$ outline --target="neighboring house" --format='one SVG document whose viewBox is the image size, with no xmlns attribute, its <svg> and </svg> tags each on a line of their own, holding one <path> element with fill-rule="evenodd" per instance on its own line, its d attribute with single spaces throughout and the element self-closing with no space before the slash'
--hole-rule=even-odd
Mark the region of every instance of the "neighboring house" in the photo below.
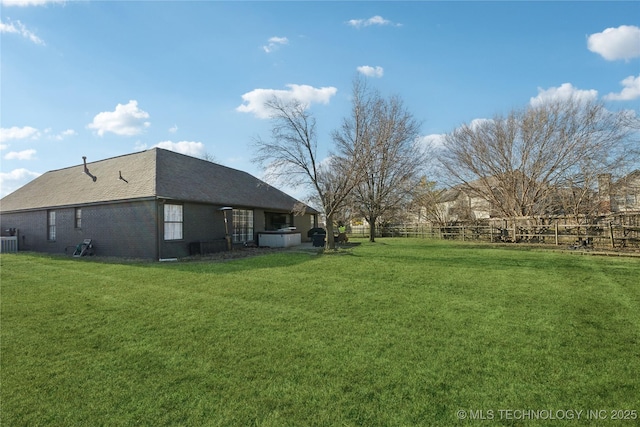
<svg viewBox="0 0 640 427">
<path fill-rule="evenodd" d="M 480 179 L 464 184 L 460 184 L 442 191 L 437 198 L 435 206 L 440 218 L 439 222 L 445 223 L 449 223 L 461 221 L 473 221 L 486 219 L 498 215 L 498 210 L 486 197 L 487 193 L 491 192 L 488 186 L 494 187 L 497 183 L 495 179 L 491 177 L 487 179 Z"/>
<path fill-rule="evenodd" d="M 436 205 L 436 211 L 442 218 L 440 222 L 472 221 L 501 215 L 496 207 L 480 195 L 483 183 L 478 180 L 465 185 L 458 185 L 442 192 L 438 198 Z M 612 180 L 611 174 L 602 174 L 598 176 L 598 193 L 595 197 L 599 203 L 599 207 L 594 203 L 595 210 L 601 214 L 635 212 L 640 211 L 640 170 L 636 170 L 616 181 Z M 553 212 L 557 215 L 569 214 L 568 206 L 564 206 L 560 200 L 552 201 L 553 204 L 546 208 L 549 213 Z M 588 190 L 588 194 L 581 195 L 586 206 L 577 207 L 586 214 L 592 213 L 588 205 L 594 198 L 593 192 Z M 566 201 L 573 198 L 564 193 L 572 191 L 566 188 L 557 190 L 556 196 Z M 579 194 L 585 190 L 576 188 L 574 192 Z"/>
<path fill-rule="evenodd" d="M 600 199 L 603 212 L 614 213 L 640 211 L 640 170 L 636 170 L 614 182 L 612 178 L 611 174 L 603 174 L 598 176 L 598 195 Z"/>
<path fill-rule="evenodd" d="M 443 192 L 438 200 L 437 207 L 438 211 L 441 212 L 443 222 L 471 221 L 489 218 L 492 212 L 491 206 L 489 202 L 474 192 L 463 186 L 456 186 Z"/>
<path fill-rule="evenodd" d="M 87 238 L 92 239 L 97 254 L 107 256 L 162 259 L 187 256 L 206 241 L 210 251 L 225 250 L 227 230 L 234 244 L 256 243 L 259 232 L 294 227 L 301 233 L 302 241 L 307 240 L 307 231 L 317 225 L 317 211 L 307 206 L 304 215 L 294 215 L 294 206 L 301 202 L 245 172 L 159 148 L 154 149 L 48 172 L 0 200 L 0 226 L 3 231 L 17 229 L 19 249 L 55 253 L 67 252 Z"/>
</svg>

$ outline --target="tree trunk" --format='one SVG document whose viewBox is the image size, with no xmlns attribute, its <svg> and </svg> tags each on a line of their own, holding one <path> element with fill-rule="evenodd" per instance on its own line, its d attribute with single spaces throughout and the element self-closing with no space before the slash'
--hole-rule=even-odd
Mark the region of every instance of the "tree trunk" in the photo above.
<svg viewBox="0 0 640 427">
<path fill-rule="evenodd" d="M 335 251 L 334 227 L 333 222 L 333 216 L 332 216 L 326 218 L 326 238 L 325 249 L 334 249 Z"/>
<path fill-rule="evenodd" d="M 371 217 L 371 219 L 369 222 L 369 234 L 370 234 L 369 238 L 369 242 L 375 242 L 375 234 L 376 228 L 375 223 L 376 225 L 376 219 L 375 217 Z"/>
</svg>

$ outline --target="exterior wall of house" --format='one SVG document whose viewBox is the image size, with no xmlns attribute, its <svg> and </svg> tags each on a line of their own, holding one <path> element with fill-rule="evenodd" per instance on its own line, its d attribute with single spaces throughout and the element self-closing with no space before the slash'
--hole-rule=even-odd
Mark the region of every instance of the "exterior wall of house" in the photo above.
<svg viewBox="0 0 640 427">
<path fill-rule="evenodd" d="M 24 250 L 72 255 L 74 248 L 85 239 L 91 238 L 97 255 L 118 257 L 151 259 L 166 258 L 178 258 L 190 255 L 194 249 L 189 245 L 195 242 L 206 242 L 208 251 L 226 250 L 224 215 L 219 206 L 206 204 L 173 202 L 183 205 L 183 238 L 178 240 L 164 240 L 164 201 L 149 200 L 120 203 L 81 206 L 81 220 L 80 227 L 76 227 L 76 207 L 13 213 L 3 213 L 0 219 L 0 227 L 4 229 L 17 228 L 19 235 L 19 250 Z M 313 225 L 313 215 L 294 216 L 294 225 L 301 234 L 302 241 L 308 241 L 307 232 Z M 261 209 L 254 209 L 254 236 L 265 229 L 265 211 Z M 55 222 L 56 236 L 55 240 L 48 240 L 48 214 L 54 210 L 56 218 Z M 228 215 L 229 232 L 233 233 L 233 216 L 229 210 Z"/>
<path fill-rule="evenodd" d="M 19 213 L 3 213 L 0 217 L 0 226 L 3 230 L 13 228 L 18 229 L 18 250 L 49 252 L 46 250 L 52 246 L 47 241 L 47 210 Z"/>
<path fill-rule="evenodd" d="M 490 213 L 491 207 L 490 203 L 484 199 L 477 197 L 470 197 L 470 203 L 472 214 L 474 219 L 478 220 L 479 219 L 486 219 L 490 217 Z"/>
<path fill-rule="evenodd" d="M 205 204 L 191 203 L 176 201 L 158 202 L 158 217 L 164 219 L 164 203 L 174 203 L 183 205 L 183 238 L 178 240 L 164 240 L 164 225 L 162 220 L 158 226 L 158 234 L 161 239 L 159 245 L 160 253 L 158 258 L 179 258 L 195 254 L 196 244 L 200 244 L 204 251 L 213 252 L 226 250 L 224 213 L 219 210 L 221 206 Z M 256 208 L 240 207 L 239 208 L 253 210 L 254 241 L 257 241 L 257 234 L 266 230 L 265 210 Z M 312 214 L 302 216 L 294 216 L 294 225 L 301 234 L 302 241 L 308 241 L 307 233 L 313 226 Z M 232 211 L 227 211 L 227 217 L 229 233 L 233 234 L 233 216 Z"/>
<path fill-rule="evenodd" d="M 82 232 L 77 234 L 84 236 L 76 244 L 81 242 L 85 238 L 92 238 L 98 255 L 137 258 L 155 258 L 157 253 L 157 243 L 155 231 L 157 227 L 158 218 L 156 214 L 155 201 L 132 202 L 104 205 L 99 205 L 82 208 Z"/>
<path fill-rule="evenodd" d="M 438 203 L 437 208 L 442 214 L 442 219 L 448 222 L 464 221 L 473 220 L 486 219 L 490 217 L 490 203 L 483 199 L 478 197 L 470 197 L 461 191 L 457 198 L 453 200 Z"/>
<path fill-rule="evenodd" d="M 159 258 L 179 258 L 195 254 L 196 248 L 190 246 L 199 243 L 203 245 L 204 250 L 214 252 L 226 249 L 224 214 L 219 210 L 220 206 L 206 204 L 174 202 L 158 202 L 158 214 L 161 220 L 158 226 L 159 243 L 160 251 Z M 164 203 L 174 203 L 183 205 L 183 238 L 178 240 L 166 240 L 164 234 Z M 230 210 L 228 214 L 229 232 L 232 233 L 232 216 Z"/>
<path fill-rule="evenodd" d="M 76 208 L 58 208 L 16 213 L 2 213 L 2 228 L 17 228 L 19 233 L 19 249 L 49 253 L 72 254 L 75 247 L 85 239 L 91 238 L 97 255 L 139 258 L 155 258 L 157 251 L 155 234 L 157 219 L 154 201 L 143 201 L 89 206 L 81 206 L 81 220 L 80 227 L 76 227 Z M 51 211 L 55 212 L 55 240 L 49 240 L 48 215 Z"/>
<path fill-rule="evenodd" d="M 254 242 L 258 242 L 258 235 L 257 237 L 258 232 L 265 231 L 266 229 L 266 222 L 265 211 L 262 209 L 254 209 Z"/>
<path fill-rule="evenodd" d="M 640 174 L 636 174 L 635 176 L 631 176 L 624 179 L 619 182 L 611 196 L 611 210 L 614 212 L 625 212 L 640 211 Z"/>
<path fill-rule="evenodd" d="M 611 174 L 603 174 L 598 176 L 598 198 L 604 212 L 627 212 L 640 211 L 640 173 L 636 172 L 621 179 L 614 184 L 611 179 Z"/>
<path fill-rule="evenodd" d="M 296 227 L 296 231 L 301 233 L 302 242 L 307 242 L 312 240 L 307 235 L 310 229 L 315 227 L 315 223 L 316 221 L 313 215 L 306 214 L 299 216 L 293 216 L 293 226 Z"/>
</svg>

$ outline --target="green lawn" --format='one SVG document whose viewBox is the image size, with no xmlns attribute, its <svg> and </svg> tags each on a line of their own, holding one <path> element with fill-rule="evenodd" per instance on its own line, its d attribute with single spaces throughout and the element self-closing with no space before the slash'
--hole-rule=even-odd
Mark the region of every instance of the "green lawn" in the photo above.
<svg viewBox="0 0 640 427">
<path fill-rule="evenodd" d="M 566 417 L 560 425 L 640 426 L 640 259 L 581 256 L 542 250 L 526 250 L 412 239 L 381 239 L 338 254 L 325 255 L 285 252 L 225 262 L 117 263 L 29 254 L 1 255 L 1 424 L 8 426 L 201 426 L 355 426 L 558 425 L 558 420 L 529 420 L 535 418 Z M 611 420 L 617 415 L 635 420 Z"/>
</svg>

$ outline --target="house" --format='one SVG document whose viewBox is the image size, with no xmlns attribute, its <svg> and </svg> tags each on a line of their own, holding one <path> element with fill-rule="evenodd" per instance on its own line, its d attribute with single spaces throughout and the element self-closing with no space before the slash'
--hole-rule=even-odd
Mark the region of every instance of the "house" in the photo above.
<svg viewBox="0 0 640 427">
<path fill-rule="evenodd" d="M 0 228 L 18 234 L 19 249 L 53 253 L 69 252 L 85 239 L 91 238 L 97 254 L 108 256 L 161 259 L 183 257 L 195 252 L 227 250 L 228 238 L 235 245 L 258 242 L 259 232 L 294 227 L 303 240 L 307 240 L 307 231 L 317 225 L 317 211 L 305 205 L 304 214 L 294 215 L 294 206 L 300 206 L 301 202 L 245 172 L 167 150 L 155 148 L 144 151 L 48 172 L 0 200 Z"/>
<path fill-rule="evenodd" d="M 460 184 L 441 191 L 436 197 L 433 209 L 437 214 L 435 220 L 441 224 L 484 220 L 498 215 L 498 208 L 487 199 L 487 193 L 498 193 L 493 189 L 499 185 L 496 178 L 490 177 L 485 179 L 478 179 L 464 184 Z"/>
<path fill-rule="evenodd" d="M 636 170 L 617 180 L 613 180 L 610 173 L 598 175 L 598 191 L 596 195 L 592 189 L 576 187 L 548 187 L 553 189 L 548 199 L 541 199 L 537 211 L 550 215 L 568 215 L 578 213 L 583 215 L 640 212 L 640 170 Z M 489 193 L 499 196 L 500 192 L 493 190 L 500 185 L 493 178 L 489 178 L 485 181 L 479 180 L 455 186 L 440 193 L 434 208 L 441 223 L 480 220 L 503 215 L 495 204 L 490 203 L 485 197 Z"/>
<path fill-rule="evenodd" d="M 442 192 L 436 205 L 437 209 L 441 214 L 441 221 L 445 223 L 461 221 L 474 221 L 489 218 L 493 211 L 489 202 L 478 193 L 461 185 L 446 190 Z"/>
<path fill-rule="evenodd" d="M 598 195 L 603 211 L 611 213 L 636 212 L 640 211 L 640 170 L 636 170 L 614 182 L 610 173 L 598 175 Z"/>
</svg>

